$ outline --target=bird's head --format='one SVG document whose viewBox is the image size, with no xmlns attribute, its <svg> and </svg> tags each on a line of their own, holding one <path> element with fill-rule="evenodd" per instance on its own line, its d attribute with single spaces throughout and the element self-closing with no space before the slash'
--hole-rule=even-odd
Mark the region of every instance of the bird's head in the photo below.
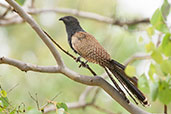
<svg viewBox="0 0 171 114">
<path fill-rule="evenodd" d="M 80 31 L 84 31 L 81 27 L 78 20 L 74 17 L 72 16 L 64 16 L 66 17 L 62 17 L 58 20 L 65 22 L 63 23 L 65 24 L 68 35 L 69 36 L 73 35 L 74 33 Z"/>
<path fill-rule="evenodd" d="M 62 21 L 67 25 L 72 25 L 79 24 L 78 20 L 74 17 L 72 16 L 64 16 L 66 17 L 62 17 L 58 20 Z"/>
</svg>

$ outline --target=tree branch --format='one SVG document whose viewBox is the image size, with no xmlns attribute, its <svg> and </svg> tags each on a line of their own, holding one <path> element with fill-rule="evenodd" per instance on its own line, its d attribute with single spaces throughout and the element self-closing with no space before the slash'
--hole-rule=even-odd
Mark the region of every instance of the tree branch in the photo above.
<svg viewBox="0 0 171 114">
<path fill-rule="evenodd" d="M 40 9 L 36 8 L 32 8 L 32 7 L 27 9 L 27 12 L 32 15 L 37 15 L 43 13 L 55 13 L 59 14 L 58 13 L 62 14 L 73 15 L 83 18 L 94 20 L 96 21 L 105 23 L 114 25 L 121 26 L 128 25 L 128 26 L 132 25 L 141 24 L 147 24 L 149 23 L 149 19 L 148 18 L 142 19 L 137 19 L 130 21 L 124 21 L 116 20 L 116 19 L 104 16 L 102 16 L 102 15 L 90 12 L 80 11 L 76 9 L 66 8 L 42 8 Z M 11 20 L 11 21 L 7 22 L 9 21 L 5 21 L 2 23 L 0 23 L 1 27 L 2 26 L 10 24 L 14 24 L 15 23 Z M 21 23 L 24 21 L 18 20 L 17 19 L 17 23 Z M 5 5 L 6 7 L 6 5 L 0 4 L 1 5 L 4 7 Z M 10 22 L 12 21 L 13 23 Z"/>
<path fill-rule="evenodd" d="M 133 55 L 131 55 L 133 56 L 129 58 L 124 62 L 126 67 L 127 65 L 132 63 L 137 60 L 139 60 L 150 59 L 151 57 L 152 56 L 145 54 L 141 53 L 137 53 Z"/>
<path fill-rule="evenodd" d="M 47 36 L 38 25 L 32 17 L 25 12 L 23 8 L 22 8 L 15 2 L 14 2 L 11 0 L 8 1 L 6 0 L 15 10 L 23 19 L 24 20 L 28 22 L 32 28 L 36 31 L 39 36 L 44 42 L 50 50 L 54 57 L 57 63 L 60 67 L 64 67 L 64 64 L 62 60 L 60 55 L 57 50 L 53 44 Z"/>
<path fill-rule="evenodd" d="M 39 72 L 50 73 L 59 73 L 60 72 L 60 68 L 57 66 L 42 66 L 34 65 L 29 63 L 25 63 L 21 61 L 5 57 L 0 57 L 0 64 L 6 64 L 16 67 L 22 71 L 26 71 L 24 72 L 31 71 Z"/>
</svg>

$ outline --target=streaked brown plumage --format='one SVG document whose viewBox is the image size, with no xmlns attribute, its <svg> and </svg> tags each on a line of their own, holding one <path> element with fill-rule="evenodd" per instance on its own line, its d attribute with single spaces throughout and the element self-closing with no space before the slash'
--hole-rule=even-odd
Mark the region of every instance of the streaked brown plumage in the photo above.
<svg viewBox="0 0 171 114">
<path fill-rule="evenodd" d="M 99 43 L 93 36 L 85 32 L 84 32 L 81 31 L 76 33 L 72 36 L 71 41 L 73 47 L 81 57 L 85 58 L 88 62 L 90 62 L 98 64 L 104 67 L 107 62 L 108 65 L 108 63 L 111 59 L 109 58 L 111 58 L 109 54 L 107 52 Z"/>
<path fill-rule="evenodd" d="M 124 73 L 125 66 L 114 60 L 113 60 L 107 52 L 93 36 L 83 30 L 79 23 L 77 19 L 71 16 L 66 16 L 59 19 L 63 21 L 66 27 L 66 29 L 68 36 L 68 41 L 70 46 L 74 51 L 74 52 L 78 54 L 89 62 L 95 63 L 105 68 L 108 68 L 112 73 L 124 87 L 128 89 L 143 105 L 148 105 L 148 102 L 146 98 L 140 90 L 127 78 L 128 76 Z"/>
</svg>

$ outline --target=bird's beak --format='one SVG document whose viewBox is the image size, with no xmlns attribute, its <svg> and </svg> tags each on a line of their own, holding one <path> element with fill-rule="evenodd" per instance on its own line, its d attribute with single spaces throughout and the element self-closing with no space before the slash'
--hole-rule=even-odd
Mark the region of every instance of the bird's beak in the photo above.
<svg viewBox="0 0 171 114">
<path fill-rule="evenodd" d="M 63 18 L 59 18 L 59 21 L 63 21 L 64 18 L 62 17 Z"/>
</svg>

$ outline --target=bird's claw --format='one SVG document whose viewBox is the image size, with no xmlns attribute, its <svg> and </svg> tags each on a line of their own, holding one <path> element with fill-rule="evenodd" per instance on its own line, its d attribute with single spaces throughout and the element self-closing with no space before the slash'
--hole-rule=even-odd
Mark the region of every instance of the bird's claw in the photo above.
<svg viewBox="0 0 171 114">
<path fill-rule="evenodd" d="M 88 61 L 84 62 L 81 62 L 81 65 L 80 63 L 79 68 L 84 67 L 86 67 L 87 69 L 88 65 L 87 63 Z"/>
<path fill-rule="evenodd" d="M 81 57 L 80 56 L 76 58 L 76 62 L 77 62 L 81 61 Z"/>
</svg>

